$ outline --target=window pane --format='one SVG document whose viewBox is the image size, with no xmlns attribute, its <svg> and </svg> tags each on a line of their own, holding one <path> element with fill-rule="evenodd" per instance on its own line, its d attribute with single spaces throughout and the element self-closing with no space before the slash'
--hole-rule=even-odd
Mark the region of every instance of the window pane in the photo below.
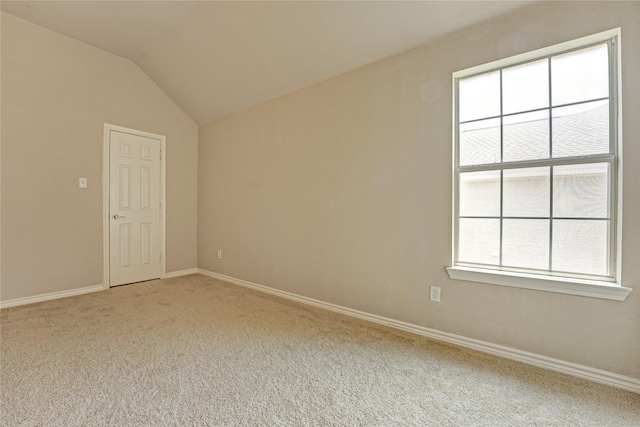
<svg viewBox="0 0 640 427">
<path fill-rule="evenodd" d="M 554 158 L 573 156 L 580 156 L 609 153 L 610 149 L 609 138 L 609 107 L 608 100 L 553 109 L 552 116 L 553 133 L 552 138 L 552 149 Z"/>
<path fill-rule="evenodd" d="M 503 211 L 503 215 L 507 217 L 549 217 L 550 211 L 550 167 L 537 167 L 535 168 L 511 169 L 503 171 L 504 200 Z"/>
<path fill-rule="evenodd" d="M 529 113 L 508 116 L 503 119 L 504 161 L 518 161 L 540 159 L 545 159 L 549 158 L 549 112 L 549 110 Z"/>
<path fill-rule="evenodd" d="M 461 218 L 459 221 L 459 238 L 458 261 L 463 262 L 489 264 L 498 265 L 499 261 L 499 253 L 500 219 L 479 219 Z"/>
<path fill-rule="evenodd" d="M 549 220 L 509 219 L 505 219 L 503 223 L 503 253 L 502 264 L 506 266 L 523 268 L 542 269 L 548 270 L 549 266 Z"/>
<path fill-rule="evenodd" d="M 460 165 L 464 166 L 468 165 L 491 164 L 500 162 L 500 119 L 489 119 L 460 125 Z"/>
<path fill-rule="evenodd" d="M 609 96 L 608 63 L 608 48 L 606 43 L 593 47 L 557 56 L 551 58 L 552 82 L 552 98 L 554 106 L 600 98 Z"/>
<path fill-rule="evenodd" d="M 482 171 L 478 172 L 460 173 L 460 191 L 459 216 L 500 216 L 500 171 Z"/>
<path fill-rule="evenodd" d="M 541 108 L 549 106 L 549 91 L 548 80 L 549 72 L 547 59 L 542 60 L 504 69 L 502 74 L 503 94 L 503 114 L 507 114 Z"/>
<path fill-rule="evenodd" d="M 497 71 L 467 78 L 459 80 L 459 120 L 460 122 L 497 116 L 500 114 L 500 83 L 499 72 Z"/>
<path fill-rule="evenodd" d="M 609 165 L 605 163 L 593 164 L 558 166 L 554 167 L 554 192 L 554 217 L 609 218 Z"/>
<path fill-rule="evenodd" d="M 608 236 L 609 220 L 596 221 L 592 220 L 553 220 L 552 268 L 557 271 L 608 276 L 609 242 Z"/>
</svg>

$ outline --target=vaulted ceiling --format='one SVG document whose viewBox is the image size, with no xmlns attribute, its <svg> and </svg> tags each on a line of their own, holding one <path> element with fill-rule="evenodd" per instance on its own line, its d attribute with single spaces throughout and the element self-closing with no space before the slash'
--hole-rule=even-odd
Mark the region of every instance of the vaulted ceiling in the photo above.
<svg viewBox="0 0 640 427">
<path fill-rule="evenodd" d="M 2 0 L 1 9 L 9 13 L 133 61 L 197 122 L 202 123 L 259 102 L 331 77 L 428 42 L 445 34 L 480 21 L 529 5 L 530 1 L 427 1 L 423 2 L 315 1 L 260 1 L 254 2 L 228 1 L 12 1 Z"/>
</svg>

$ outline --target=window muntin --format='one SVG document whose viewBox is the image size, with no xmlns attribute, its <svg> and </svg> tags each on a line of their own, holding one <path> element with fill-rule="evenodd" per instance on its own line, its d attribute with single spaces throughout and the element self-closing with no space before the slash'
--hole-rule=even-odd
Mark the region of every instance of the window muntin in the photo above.
<svg viewBox="0 0 640 427">
<path fill-rule="evenodd" d="M 455 155 L 455 172 L 454 265 L 611 281 L 616 281 L 616 163 L 614 38 L 565 51 L 560 51 L 476 74 L 458 75 L 456 79 Z"/>
</svg>

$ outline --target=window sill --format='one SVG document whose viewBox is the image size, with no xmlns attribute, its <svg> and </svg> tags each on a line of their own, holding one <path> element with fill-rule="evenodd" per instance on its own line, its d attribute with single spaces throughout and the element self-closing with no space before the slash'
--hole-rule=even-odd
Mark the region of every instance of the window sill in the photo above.
<svg viewBox="0 0 640 427">
<path fill-rule="evenodd" d="M 446 268 L 451 279 L 470 281 L 535 290 L 605 299 L 624 301 L 631 292 L 631 288 L 625 287 L 609 282 L 537 275 L 466 267 L 455 266 Z"/>
</svg>

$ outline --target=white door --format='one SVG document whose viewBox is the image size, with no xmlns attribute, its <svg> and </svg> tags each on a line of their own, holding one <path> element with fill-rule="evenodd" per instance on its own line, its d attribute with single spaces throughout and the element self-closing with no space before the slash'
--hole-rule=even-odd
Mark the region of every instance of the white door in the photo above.
<svg viewBox="0 0 640 427">
<path fill-rule="evenodd" d="M 161 143 L 159 139 L 112 130 L 110 134 L 110 208 L 109 217 L 110 251 L 109 257 L 110 286 L 132 283 L 161 277 L 160 222 L 160 157 Z"/>
</svg>

